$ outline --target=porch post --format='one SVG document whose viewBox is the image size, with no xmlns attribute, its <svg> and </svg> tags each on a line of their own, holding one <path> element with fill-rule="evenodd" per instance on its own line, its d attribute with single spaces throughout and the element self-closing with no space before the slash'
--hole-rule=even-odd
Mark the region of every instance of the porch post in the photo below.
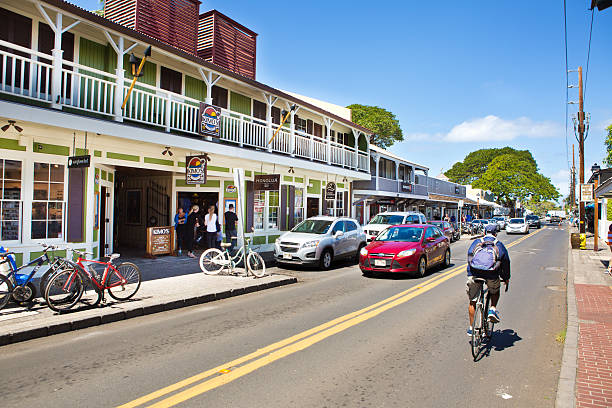
<svg viewBox="0 0 612 408">
<path fill-rule="evenodd" d="M 359 153 L 358 147 L 358 143 L 359 137 L 361 132 L 357 131 L 356 129 L 352 129 L 352 131 L 354 135 L 355 142 L 354 149 L 355 149 L 354 154 L 354 166 L 355 170 L 359 170 L 359 156 L 358 151 Z"/>
<path fill-rule="evenodd" d="M 213 104 L 212 92 L 212 88 L 218 81 L 221 77 L 219 74 L 216 79 L 212 80 L 213 74 L 210 70 L 206 74 L 202 68 L 198 68 L 201 77 L 205 83 L 207 89 L 206 96 L 204 102 L 207 104 Z"/>
<path fill-rule="evenodd" d="M 124 38 L 120 36 L 117 42 L 114 41 L 110 34 L 106 30 L 104 33 L 111 46 L 117 54 L 117 59 L 115 72 L 116 78 L 115 91 L 114 96 L 113 107 L 114 121 L 123 122 L 123 116 L 122 107 L 124 95 L 125 77 L 125 71 L 123 65 L 123 58 L 125 54 L 129 52 L 139 44 L 136 43 L 132 44 L 127 50 L 125 47 Z"/>
<path fill-rule="evenodd" d="M 375 175 L 375 188 L 378 192 L 379 188 L 379 164 L 380 156 L 377 154 L 372 154 L 372 158 L 374 159 L 376 168 Z"/>
<path fill-rule="evenodd" d="M 52 108 L 61 109 L 61 100 L 62 66 L 63 57 L 62 42 L 62 14 L 58 12 L 56 15 L 56 20 L 54 30 L 54 49 L 52 50 L 53 62 L 52 85 Z"/>
<path fill-rule="evenodd" d="M 331 150 L 332 152 L 331 145 L 331 129 L 335 122 L 334 120 L 324 117 L 324 120 L 326 128 L 326 145 L 327 163 L 331 165 L 331 155 L 332 157 Z"/>
<path fill-rule="evenodd" d="M 401 192 L 401 187 L 399 175 L 399 167 L 400 163 L 397 161 L 395 161 L 396 178 L 397 186 L 397 192 Z"/>
</svg>

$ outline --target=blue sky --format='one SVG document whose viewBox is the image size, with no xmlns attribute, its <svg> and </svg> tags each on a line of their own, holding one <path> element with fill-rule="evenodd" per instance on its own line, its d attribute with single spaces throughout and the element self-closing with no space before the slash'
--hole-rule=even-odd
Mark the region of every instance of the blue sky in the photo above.
<svg viewBox="0 0 612 408">
<path fill-rule="evenodd" d="M 569 178 L 565 133 L 565 51 L 563 39 L 563 0 L 545 1 L 522 0 L 499 2 L 352 1 L 346 0 L 300 2 L 237 0 L 203 0 L 201 10 L 217 9 L 258 33 L 257 79 L 266 84 L 345 106 L 354 103 L 382 106 L 395 113 L 399 119 L 406 139 L 388 150 L 429 167 L 432 175 L 448 169 L 468 153 L 479 148 L 508 146 L 531 150 L 542 171 L 566 196 Z M 591 113 L 591 128 L 586 144 L 585 168 L 588 179 L 591 165 L 604 157 L 604 127 L 612 123 L 612 13 L 611 8 L 595 14 L 585 104 L 585 110 Z M 585 72 L 590 21 L 590 0 L 567 0 L 569 67 L 582 65 Z M 77 4 L 90 10 L 99 7 L 97 0 L 72 0 Z M 571 163 L 571 143 L 576 141 L 569 119 L 568 144 Z M 570 89 L 570 100 L 577 100 L 577 90 Z M 570 83 L 577 84 L 577 74 L 570 74 Z M 578 108 L 570 105 L 570 115 Z"/>
</svg>

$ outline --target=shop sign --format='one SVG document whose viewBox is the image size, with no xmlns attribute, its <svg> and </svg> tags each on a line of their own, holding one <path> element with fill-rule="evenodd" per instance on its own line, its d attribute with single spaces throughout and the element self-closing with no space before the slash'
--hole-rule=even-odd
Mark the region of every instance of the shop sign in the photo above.
<svg viewBox="0 0 612 408">
<path fill-rule="evenodd" d="M 332 182 L 328 182 L 326 185 L 325 190 L 325 199 L 328 200 L 335 200 L 336 198 L 336 194 L 337 188 L 336 183 Z"/>
<path fill-rule="evenodd" d="M 585 183 L 587 184 L 580 184 L 580 201 L 583 202 L 587 202 L 594 201 L 593 194 L 593 189 L 594 185 L 589 183 Z"/>
<path fill-rule="evenodd" d="M 167 226 L 169 227 L 151 227 L 147 228 L 147 254 L 151 256 L 170 254 L 173 252 L 174 234 L 174 228 Z"/>
<path fill-rule="evenodd" d="M 413 189 L 413 187 L 412 183 L 401 183 L 401 191 L 404 192 L 412 193 Z"/>
<path fill-rule="evenodd" d="M 206 157 L 202 156 L 186 156 L 186 184 L 206 184 L 207 180 L 207 162 Z"/>
<path fill-rule="evenodd" d="M 226 193 L 236 193 L 237 189 L 237 187 L 233 185 L 229 185 L 227 186 L 226 187 Z"/>
<path fill-rule="evenodd" d="M 90 167 L 91 156 L 89 155 L 85 155 L 81 156 L 72 156 L 68 158 L 68 168 L 86 168 Z"/>
<path fill-rule="evenodd" d="M 280 174 L 270 174 L 266 175 L 254 175 L 254 190 L 259 191 L 278 191 L 280 188 Z"/>
<path fill-rule="evenodd" d="M 395 204 L 395 200 L 393 199 L 381 199 L 376 201 L 376 204 L 383 205 L 393 205 Z"/>
<path fill-rule="evenodd" d="M 198 126 L 200 135 L 209 136 L 220 137 L 221 109 L 221 108 L 201 102 L 200 104 L 199 113 Z"/>
</svg>

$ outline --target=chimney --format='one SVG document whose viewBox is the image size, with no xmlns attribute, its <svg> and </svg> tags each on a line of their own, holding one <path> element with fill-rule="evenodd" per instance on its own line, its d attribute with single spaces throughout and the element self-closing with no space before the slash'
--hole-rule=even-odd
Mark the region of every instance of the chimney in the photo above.
<svg viewBox="0 0 612 408">
<path fill-rule="evenodd" d="M 140 32 L 175 47 L 193 54 L 197 53 L 198 19 L 200 0 L 106 0 L 104 10 L 105 18 Z"/>
<path fill-rule="evenodd" d="M 206 60 L 248 78 L 255 79 L 256 67 L 256 33 L 216 10 L 212 10 L 200 15 L 197 39 L 197 55 Z"/>
</svg>

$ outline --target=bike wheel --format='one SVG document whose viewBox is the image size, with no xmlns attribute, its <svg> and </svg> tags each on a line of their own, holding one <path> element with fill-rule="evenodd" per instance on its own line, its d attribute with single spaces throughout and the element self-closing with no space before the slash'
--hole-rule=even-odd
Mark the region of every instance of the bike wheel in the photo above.
<svg viewBox="0 0 612 408">
<path fill-rule="evenodd" d="M 116 300 L 126 300 L 132 297 L 138 291 L 141 284 L 141 273 L 139 269 L 135 264 L 128 262 L 124 262 L 116 267 L 116 271 L 111 268 L 106 280 L 105 285 L 108 289 L 109 295 Z"/>
<path fill-rule="evenodd" d="M 483 320 L 484 332 L 487 338 L 490 339 L 492 335 L 494 326 L 494 323 L 489 321 L 487 316 L 486 315 L 488 313 L 490 301 L 490 298 L 487 294 L 484 310 L 485 314 Z"/>
<path fill-rule="evenodd" d="M 45 300 L 50 309 L 57 312 L 62 312 L 70 309 L 78 302 L 83 294 L 84 290 L 83 278 L 79 272 L 73 269 L 65 269 L 53 275 L 46 286 L 45 293 Z"/>
<path fill-rule="evenodd" d="M 0 274 L 0 309 L 4 308 L 7 305 L 11 298 L 13 289 L 13 285 L 11 281 L 4 275 Z"/>
<path fill-rule="evenodd" d="M 215 248 L 210 248 L 202 253 L 200 257 L 199 264 L 202 271 L 203 272 L 208 275 L 216 275 L 220 273 L 225 267 L 228 263 L 225 253 Z"/>
<path fill-rule="evenodd" d="M 248 271 L 256 277 L 264 277 L 266 269 L 265 263 L 262 257 L 256 252 L 252 252 L 248 254 L 246 260 L 246 264 Z"/>
<path fill-rule="evenodd" d="M 483 312 L 482 310 L 482 306 L 477 304 L 475 311 L 473 325 L 471 343 L 471 351 L 475 361 L 480 351 L 481 340 L 482 324 L 482 316 Z"/>
</svg>

